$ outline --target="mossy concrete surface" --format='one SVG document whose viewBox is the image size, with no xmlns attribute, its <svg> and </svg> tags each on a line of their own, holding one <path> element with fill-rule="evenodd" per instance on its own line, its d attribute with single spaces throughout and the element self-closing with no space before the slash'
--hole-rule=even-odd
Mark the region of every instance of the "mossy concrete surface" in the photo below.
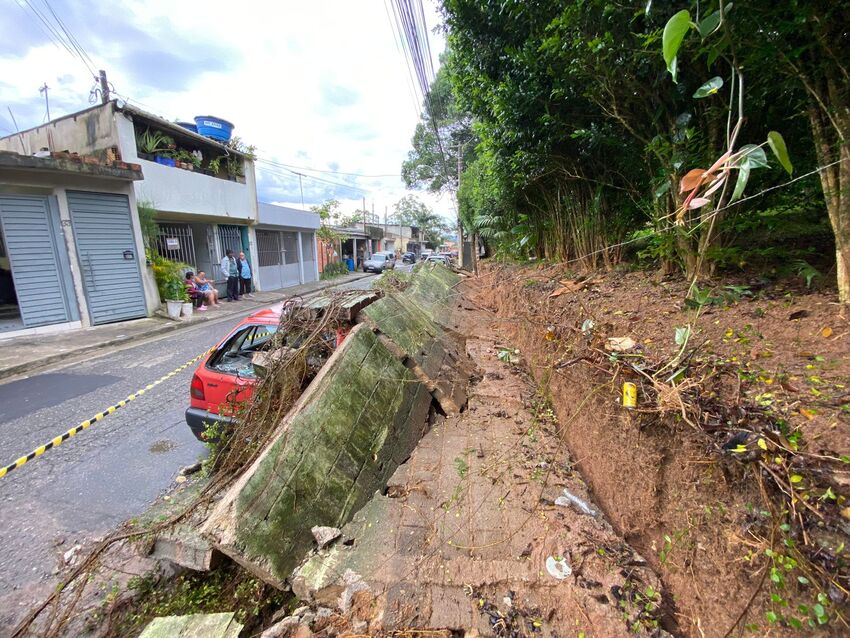
<svg viewBox="0 0 850 638">
<path fill-rule="evenodd" d="M 198 614 L 182 616 L 170 616 L 157 618 L 150 622 L 139 638 L 238 638 L 243 626 L 235 621 L 233 612 L 226 613 L 206 614 Z"/>
<path fill-rule="evenodd" d="M 453 359 L 447 353 L 458 349 L 449 336 L 426 316 L 406 296 L 393 293 L 370 307 L 368 324 L 358 324 L 324 366 L 280 426 L 274 440 L 220 502 L 200 531 L 218 548 L 271 585 L 283 587 L 290 573 L 314 544 L 312 526 L 341 527 L 383 487 L 401 463 L 407 459 L 425 431 L 436 382 L 421 370 L 439 377 Z M 428 270 L 413 276 L 434 298 L 447 289 L 442 277 Z M 422 367 L 410 366 L 410 361 L 421 362 Z"/>
</svg>

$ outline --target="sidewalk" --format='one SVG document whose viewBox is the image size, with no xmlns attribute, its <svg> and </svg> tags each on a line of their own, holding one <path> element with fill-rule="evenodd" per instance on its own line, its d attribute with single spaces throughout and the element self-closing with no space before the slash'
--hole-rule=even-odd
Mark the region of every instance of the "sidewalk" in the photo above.
<svg viewBox="0 0 850 638">
<path fill-rule="evenodd" d="M 243 298 L 241 302 L 229 303 L 225 301 L 217 308 L 212 307 L 203 313 L 195 311 L 191 319 L 176 321 L 159 316 L 46 335 L 35 335 L 5 340 L 0 340 L 0 382 L 9 377 L 19 375 L 41 367 L 61 361 L 65 358 L 151 337 L 228 316 L 243 317 L 255 310 L 294 296 L 303 296 L 325 289 L 342 285 L 370 276 L 364 273 L 354 272 L 333 279 L 309 283 L 269 292 L 256 292 L 253 299 Z"/>
</svg>

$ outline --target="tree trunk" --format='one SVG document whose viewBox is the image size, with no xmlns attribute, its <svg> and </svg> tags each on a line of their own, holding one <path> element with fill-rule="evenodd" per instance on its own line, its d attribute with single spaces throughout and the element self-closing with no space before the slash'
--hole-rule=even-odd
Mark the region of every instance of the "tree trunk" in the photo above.
<svg viewBox="0 0 850 638">
<path fill-rule="evenodd" d="M 815 144 L 818 163 L 823 168 L 819 173 L 827 210 L 835 239 L 836 255 L 837 284 L 839 301 L 844 304 L 850 304 L 850 106 L 841 104 L 830 103 L 832 110 L 829 117 L 815 101 L 809 106 L 808 113 Z M 832 81 L 828 81 L 826 95 L 821 96 L 821 101 L 829 104 L 824 98 L 838 98 L 838 93 Z"/>
</svg>

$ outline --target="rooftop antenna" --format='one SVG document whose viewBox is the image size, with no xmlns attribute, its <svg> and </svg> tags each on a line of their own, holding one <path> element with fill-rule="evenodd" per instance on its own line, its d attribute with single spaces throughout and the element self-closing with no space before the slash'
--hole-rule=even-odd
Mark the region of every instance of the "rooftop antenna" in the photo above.
<svg viewBox="0 0 850 638">
<path fill-rule="evenodd" d="M 47 121 L 50 121 L 49 101 L 48 94 L 49 87 L 45 82 L 44 85 L 39 88 L 39 92 L 44 95 L 46 107 L 46 115 Z"/>
</svg>

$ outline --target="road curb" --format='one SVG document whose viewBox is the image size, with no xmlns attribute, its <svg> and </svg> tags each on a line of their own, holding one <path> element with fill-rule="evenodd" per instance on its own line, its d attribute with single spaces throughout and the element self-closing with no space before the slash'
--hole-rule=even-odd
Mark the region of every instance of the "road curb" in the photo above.
<svg viewBox="0 0 850 638">
<path fill-rule="evenodd" d="M 121 345 L 186 328 L 198 325 L 203 322 L 241 315 L 238 311 L 218 317 L 211 315 L 199 316 L 191 321 L 173 321 L 138 334 L 118 337 L 68 351 L 49 355 L 33 360 L 0 369 L 0 384 L 8 378 L 13 377 L 60 362 L 67 358 L 98 351 L 117 345 Z M 311 295 L 336 286 L 342 285 L 363 279 L 373 275 L 366 273 L 360 273 L 355 277 L 351 277 L 342 282 L 333 279 L 322 282 L 317 287 L 302 295 L 284 294 L 276 299 L 248 305 L 241 305 L 240 309 L 247 313 L 291 297 Z"/>
</svg>

